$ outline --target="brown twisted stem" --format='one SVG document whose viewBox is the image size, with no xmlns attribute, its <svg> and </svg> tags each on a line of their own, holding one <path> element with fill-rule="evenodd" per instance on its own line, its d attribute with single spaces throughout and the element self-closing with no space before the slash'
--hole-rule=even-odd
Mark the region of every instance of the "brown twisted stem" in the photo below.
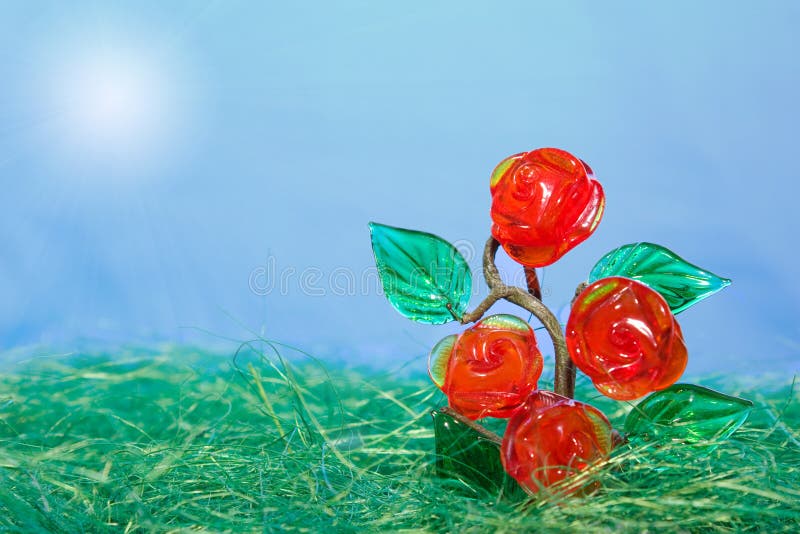
<svg viewBox="0 0 800 534">
<path fill-rule="evenodd" d="M 563 332 L 557 318 L 539 299 L 518 287 L 505 285 L 495 264 L 495 257 L 500 244 L 491 236 L 487 241 L 484 251 L 483 262 L 484 277 L 490 289 L 489 295 L 471 312 L 465 313 L 461 320 L 462 324 L 478 321 L 494 303 L 501 299 L 514 303 L 532 313 L 544 326 L 551 338 L 554 347 L 556 364 L 555 372 L 554 389 L 556 393 L 569 398 L 574 397 L 575 377 L 576 373 L 574 365 L 568 353 Z"/>
</svg>

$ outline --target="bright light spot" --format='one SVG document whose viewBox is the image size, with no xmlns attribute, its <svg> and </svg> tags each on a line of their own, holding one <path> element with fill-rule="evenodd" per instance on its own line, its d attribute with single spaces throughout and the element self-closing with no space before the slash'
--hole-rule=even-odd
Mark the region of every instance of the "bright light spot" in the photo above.
<svg viewBox="0 0 800 534">
<path fill-rule="evenodd" d="M 146 142 L 148 136 L 156 134 L 159 117 L 163 116 L 161 89 L 157 75 L 149 65 L 136 64 L 128 58 L 107 59 L 103 60 L 92 60 L 76 67 L 72 77 L 65 88 L 66 104 L 65 114 L 67 119 L 75 128 L 75 133 L 83 137 L 93 149 L 103 152 L 109 149 L 131 149 Z"/>
<path fill-rule="evenodd" d="M 145 176 L 163 170 L 164 162 L 169 160 L 175 144 L 179 125 L 183 118 L 178 104 L 174 66 L 166 63 L 157 49 L 103 42 L 103 46 L 84 46 L 60 51 L 53 59 L 46 87 L 48 107 L 55 132 L 54 142 L 57 159 L 80 171 L 82 176 L 96 176 L 102 179 L 135 177 L 139 181 Z"/>
</svg>

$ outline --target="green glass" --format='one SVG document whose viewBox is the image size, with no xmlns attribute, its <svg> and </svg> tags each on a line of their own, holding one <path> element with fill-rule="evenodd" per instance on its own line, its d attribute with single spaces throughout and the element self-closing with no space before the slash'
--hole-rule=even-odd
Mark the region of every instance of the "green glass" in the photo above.
<svg viewBox="0 0 800 534">
<path fill-rule="evenodd" d="M 499 444 L 485 437 L 475 430 L 446 413 L 435 410 L 431 412 L 434 424 L 436 455 L 436 471 L 439 476 L 458 479 L 470 486 L 483 488 L 494 494 L 502 490 L 503 494 L 514 499 L 524 498 L 526 494 L 516 482 L 506 474 L 501 461 Z"/>
<path fill-rule="evenodd" d="M 385 294 L 392 305 L 403 315 L 415 321 L 432 324 L 440 324 L 460 319 L 468 306 L 472 281 L 470 269 L 466 261 L 456 248 L 442 238 L 428 233 L 392 227 L 370 222 L 372 245 L 376 263 Z"/>
<path fill-rule="evenodd" d="M 687 384 L 674 384 L 668 388 L 654 393 L 638 404 L 629 414 L 625 422 L 624 428 L 629 440 L 660 441 L 676 440 L 692 443 L 726 439 L 744 423 L 752 409 L 753 405 L 751 401 L 726 395 L 702 386 Z"/>
<path fill-rule="evenodd" d="M 597 262 L 589 276 L 589 283 L 611 276 L 620 276 L 630 278 L 644 283 L 661 294 L 665 299 L 673 312 L 677 314 L 705 298 L 730 285 L 731 281 L 704 270 L 686 261 L 668 249 L 652 243 L 639 243 L 625 245 L 610 252 Z"/>
</svg>

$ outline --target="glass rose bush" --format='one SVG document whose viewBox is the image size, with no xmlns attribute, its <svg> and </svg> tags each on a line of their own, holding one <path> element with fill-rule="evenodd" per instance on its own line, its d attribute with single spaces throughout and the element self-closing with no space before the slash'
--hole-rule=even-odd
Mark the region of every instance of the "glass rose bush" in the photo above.
<svg viewBox="0 0 800 534">
<path fill-rule="evenodd" d="M 472 284 L 471 267 L 455 247 L 435 234 L 370 223 L 372 245 L 385 296 L 402 315 L 421 323 L 440 324 L 452 321 L 475 325 L 443 339 L 430 351 L 429 375 L 447 399 L 448 406 L 433 411 L 438 471 L 444 476 L 454 476 L 478 484 L 503 471 L 530 495 L 557 490 L 578 495 L 596 487 L 596 481 L 587 487 L 577 475 L 588 470 L 599 470 L 618 444 L 656 439 L 707 444 L 728 437 L 744 422 L 752 406 L 750 402 L 690 384 L 678 384 L 689 356 L 676 315 L 731 283 L 688 262 L 664 247 L 646 242 L 627 244 L 609 252 L 596 263 L 576 291 L 566 329 L 542 301 L 535 268 L 551 265 L 592 235 L 606 208 L 603 190 L 588 164 L 562 149 L 542 148 L 510 156 L 497 165 L 490 178 L 492 227 L 483 255 L 483 272 L 490 294 L 471 311 L 467 311 Z M 537 318 L 552 339 L 555 361 L 554 391 L 538 389 L 544 363 L 531 326 L 522 318 L 507 314 L 483 316 L 500 299 L 516 304 Z M 601 394 L 620 401 L 644 399 L 631 409 L 621 433 L 613 429 L 607 417 L 595 407 L 573 398 L 576 368 L 587 375 Z M 505 285 L 494 262 L 499 247 L 525 269 L 527 288 Z M 507 421 L 502 438 L 475 421 L 487 418 Z"/>
</svg>

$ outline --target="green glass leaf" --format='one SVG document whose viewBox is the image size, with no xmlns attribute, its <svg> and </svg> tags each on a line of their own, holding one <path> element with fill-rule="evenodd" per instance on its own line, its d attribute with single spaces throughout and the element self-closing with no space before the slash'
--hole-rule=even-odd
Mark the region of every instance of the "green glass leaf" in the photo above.
<svg viewBox="0 0 800 534">
<path fill-rule="evenodd" d="M 686 261 L 668 249 L 652 243 L 637 243 L 622 246 L 606 254 L 594 267 L 589 276 L 589 283 L 609 276 L 621 276 L 637 280 L 649 286 L 661 294 L 666 300 L 675 315 L 729 285 L 731 281 L 704 270 Z"/>
<path fill-rule="evenodd" d="M 699 442 L 725 439 L 743 424 L 752 409 L 753 405 L 751 401 L 726 395 L 704 387 L 690 384 L 674 384 L 668 388 L 654 393 L 638 404 L 628 415 L 624 428 L 630 440 L 672 440 L 690 442 Z"/>
<path fill-rule="evenodd" d="M 442 324 L 456 319 L 460 320 L 468 305 L 471 288 L 471 271 L 466 261 L 456 248 L 446 241 L 432 234 L 387 226 L 376 223 L 370 223 L 373 252 L 385 294 L 392 305 L 407 318 L 420 322 L 432 324 Z"/>
<path fill-rule="evenodd" d="M 524 498 L 526 494 L 512 477 L 507 475 L 502 465 L 499 444 L 485 437 L 475 430 L 446 413 L 434 409 L 431 413 L 433 418 L 436 448 L 436 471 L 439 476 L 458 479 L 471 486 L 477 486 L 494 493 L 502 490 L 503 494 L 513 498 Z"/>
</svg>

